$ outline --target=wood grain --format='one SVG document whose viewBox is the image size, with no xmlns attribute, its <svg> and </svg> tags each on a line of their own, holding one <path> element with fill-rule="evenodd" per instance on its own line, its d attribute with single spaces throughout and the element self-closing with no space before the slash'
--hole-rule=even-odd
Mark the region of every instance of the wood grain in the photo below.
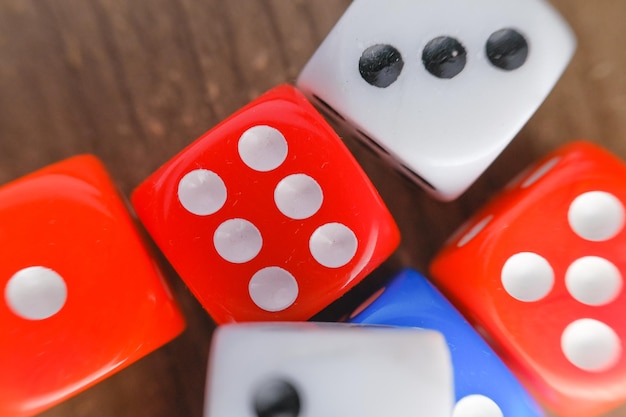
<svg viewBox="0 0 626 417">
<path fill-rule="evenodd" d="M 350 1 L 225 0 L 0 0 L 0 184 L 68 156 L 87 152 L 102 157 L 123 193 L 128 195 L 135 186 L 184 146 L 250 100 L 279 83 L 291 83 Z M 402 178 L 349 138 L 345 139 L 386 200 L 403 233 L 403 244 L 390 260 L 341 304 L 334 305 L 318 318 L 333 319 L 367 295 L 390 273 L 407 264 L 423 271 L 442 243 L 476 208 L 533 160 L 573 138 L 593 139 L 626 160 L 626 58 L 625 37 L 626 3 L 622 0 L 554 0 L 555 5 L 572 25 L 580 44 L 572 64 L 544 104 L 497 161 L 462 198 L 452 203 L 438 203 Z M 214 325 L 174 273 L 168 269 L 169 277 L 189 323 L 183 336 L 118 374 L 49 411 L 44 416 L 108 417 L 117 416 L 201 416 L 208 347 Z M 626 408 L 613 414 L 626 416 Z"/>
</svg>

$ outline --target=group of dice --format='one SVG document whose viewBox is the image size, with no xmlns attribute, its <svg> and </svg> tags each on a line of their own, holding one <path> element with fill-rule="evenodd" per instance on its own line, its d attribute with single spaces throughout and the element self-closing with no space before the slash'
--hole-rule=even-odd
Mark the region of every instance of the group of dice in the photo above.
<svg viewBox="0 0 626 417">
<path fill-rule="evenodd" d="M 507 1 L 491 0 L 387 0 L 358 0 L 351 5 L 299 76 L 298 88 L 283 84 L 258 98 L 188 146 L 136 188 L 131 201 L 145 229 L 217 324 L 210 361 L 205 412 L 207 417 L 306 417 L 339 415 L 461 417 L 532 417 L 544 414 L 508 369 L 513 369 L 543 403 L 564 417 L 597 416 L 626 400 L 626 364 L 621 341 L 626 339 L 622 271 L 626 271 L 625 243 L 626 164 L 590 143 L 579 142 L 563 147 L 521 175 L 452 237 L 431 265 L 430 277 L 499 352 L 507 367 L 463 317 L 425 277 L 407 268 L 341 324 L 304 323 L 363 279 L 396 249 L 400 234 L 382 200 L 341 140 L 305 96 L 438 199 L 455 199 L 489 166 L 547 95 L 576 49 L 574 36 L 558 14 L 542 0 Z M 178 336 L 185 323 L 132 219 L 101 164 L 92 156 L 78 156 L 35 172 L 0 189 L 0 239 L 7 255 L 0 265 L 0 327 L 5 336 L 0 345 L 0 416 L 31 416 L 88 387 Z M 451 12 L 465 18 L 448 19 Z"/>
</svg>

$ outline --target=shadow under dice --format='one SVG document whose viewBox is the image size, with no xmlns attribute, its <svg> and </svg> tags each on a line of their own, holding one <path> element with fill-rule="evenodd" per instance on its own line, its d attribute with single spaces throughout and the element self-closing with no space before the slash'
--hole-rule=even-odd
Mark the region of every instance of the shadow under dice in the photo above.
<svg viewBox="0 0 626 417">
<path fill-rule="evenodd" d="M 178 335 L 184 329 L 184 322 L 159 271 L 136 230 L 132 221 L 102 165 L 92 156 L 78 156 L 45 168 L 0 188 L 0 243 L 3 248 L 3 259 L 0 265 L 0 287 L 3 297 L 0 303 L 0 415 L 18 417 L 35 415 L 83 390 L 146 355 Z"/>
<path fill-rule="evenodd" d="M 152 175 L 133 193 L 133 203 L 143 223 L 172 264 L 206 309 L 218 323 L 263 320 L 306 320 L 346 292 L 389 256 L 398 244 L 399 235 L 394 222 L 374 188 L 347 149 L 325 121 L 297 90 L 289 86 L 280 86 L 256 100 L 204 135 Z"/>
<path fill-rule="evenodd" d="M 623 343 L 626 337 L 626 296 L 623 290 L 623 276 L 626 269 L 625 248 L 626 165 L 613 156 L 589 143 L 578 142 L 563 147 L 547 157 L 517 179 L 500 195 L 479 212 L 460 234 L 454 237 L 435 259 L 431 267 L 433 277 L 458 305 L 484 329 L 504 353 L 510 364 L 522 373 L 548 406 L 562 416 L 590 416 L 605 412 L 626 400 L 626 361 Z"/>
</svg>

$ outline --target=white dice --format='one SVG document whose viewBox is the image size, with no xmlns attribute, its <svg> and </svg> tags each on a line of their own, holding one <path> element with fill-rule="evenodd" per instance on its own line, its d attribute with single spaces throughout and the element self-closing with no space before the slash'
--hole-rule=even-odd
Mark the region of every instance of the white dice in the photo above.
<svg viewBox="0 0 626 417">
<path fill-rule="evenodd" d="M 568 25 L 550 5 L 541 0 L 359 0 L 353 2 L 302 71 L 297 84 L 315 103 L 352 127 L 358 136 L 440 200 L 455 199 L 470 186 L 502 151 L 540 105 L 564 70 L 575 50 L 576 40 Z"/>
<path fill-rule="evenodd" d="M 205 417 L 298 417 L 343 416 L 378 417 L 383 416 L 406 417 L 424 416 L 433 417 L 450 417 L 453 405 L 453 383 L 449 351 L 441 333 L 426 330 L 345 324 L 295 323 L 228 324 L 217 329 L 213 340 L 207 381 Z"/>
</svg>

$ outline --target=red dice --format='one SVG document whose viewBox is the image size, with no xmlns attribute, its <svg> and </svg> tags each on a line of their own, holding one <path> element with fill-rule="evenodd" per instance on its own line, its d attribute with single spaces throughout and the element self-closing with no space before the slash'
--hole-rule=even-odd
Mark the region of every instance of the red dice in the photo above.
<svg viewBox="0 0 626 417">
<path fill-rule="evenodd" d="M 625 218 L 626 192 L 626 165 L 605 151 L 589 143 L 577 142 L 557 150 L 528 171 L 476 215 L 458 235 L 450 241 L 433 262 L 431 272 L 436 281 L 478 325 L 486 331 L 503 353 L 511 366 L 522 374 L 549 407 L 561 416 L 592 416 L 606 411 L 626 400 L 626 356 L 623 342 L 626 338 L 626 295 L 623 288 L 623 277 L 626 272 L 626 241 Z"/>
<path fill-rule="evenodd" d="M 36 414 L 123 368 L 172 339 L 184 329 L 184 322 L 159 272 L 136 230 L 132 221 L 102 165 L 92 156 L 79 156 L 48 167 L 0 188 L 0 244 L 4 251 L 0 265 L 0 286 L 3 296 L 0 302 L 0 415 L 18 417 Z"/>
<path fill-rule="evenodd" d="M 350 289 L 391 254 L 399 242 L 399 233 L 386 207 L 360 167 L 328 124 L 295 88 L 286 85 L 275 88 L 248 105 L 191 144 L 142 183 L 133 194 L 132 201 L 141 220 L 174 267 L 216 322 L 272 320 L 306 320 Z"/>
</svg>

